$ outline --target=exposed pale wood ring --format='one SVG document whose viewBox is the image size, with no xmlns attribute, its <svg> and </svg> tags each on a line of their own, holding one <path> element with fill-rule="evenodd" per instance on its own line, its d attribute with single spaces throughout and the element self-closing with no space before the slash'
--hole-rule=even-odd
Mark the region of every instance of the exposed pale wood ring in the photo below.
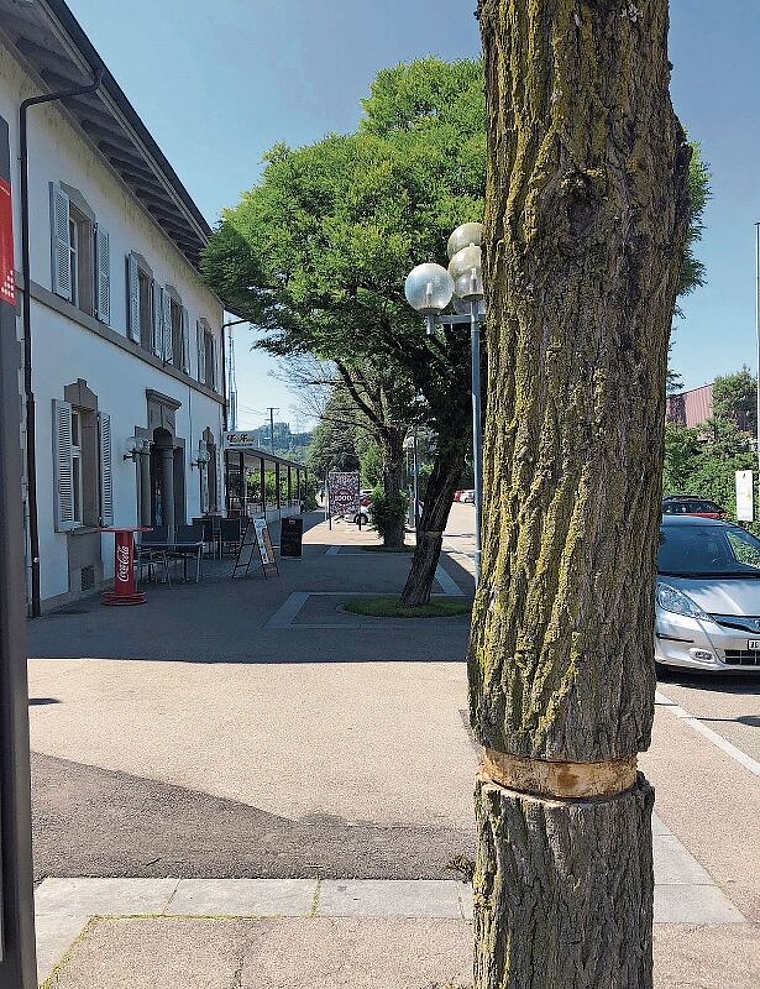
<svg viewBox="0 0 760 989">
<path fill-rule="evenodd" d="M 481 755 L 481 773 L 499 786 L 520 793 L 566 800 L 611 797 L 630 789 L 636 783 L 637 769 L 637 759 L 635 755 L 622 760 L 588 763 L 547 761 L 523 758 L 484 748 Z"/>
</svg>

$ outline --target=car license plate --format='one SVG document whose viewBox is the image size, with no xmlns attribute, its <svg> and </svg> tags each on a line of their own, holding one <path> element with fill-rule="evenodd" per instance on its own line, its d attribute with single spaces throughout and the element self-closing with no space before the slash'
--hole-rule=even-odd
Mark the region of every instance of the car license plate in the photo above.
<svg viewBox="0 0 760 989">
<path fill-rule="evenodd" d="M 760 650 L 760 639 L 749 639 L 747 646 L 748 650 Z"/>
</svg>

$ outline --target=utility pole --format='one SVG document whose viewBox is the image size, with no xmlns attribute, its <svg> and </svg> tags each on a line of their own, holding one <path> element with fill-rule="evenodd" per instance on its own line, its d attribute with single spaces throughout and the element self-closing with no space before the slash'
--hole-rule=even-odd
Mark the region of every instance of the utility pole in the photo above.
<svg viewBox="0 0 760 989">
<path fill-rule="evenodd" d="M 272 407 L 268 407 L 268 411 L 270 416 L 270 431 L 271 447 L 271 451 L 273 455 L 275 454 L 274 431 L 274 414 L 279 412 L 279 408 Z"/>
<path fill-rule="evenodd" d="M 18 383 L 18 346 L 16 330 L 16 305 L 8 123 L 0 117 L 0 549 L 0 708 L 3 713 L 0 730 L 0 989 L 32 989 L 37 986 L 36 971 L 31 833 L 30 762 L 25 627 L 23 517 L 21 490 L 21 442 Z M 23 288 L 26 296 L 30 292 L 28 280 Z M 25 322 L 24 333 L 29 334 L 29 322 Z"/>
</svg>

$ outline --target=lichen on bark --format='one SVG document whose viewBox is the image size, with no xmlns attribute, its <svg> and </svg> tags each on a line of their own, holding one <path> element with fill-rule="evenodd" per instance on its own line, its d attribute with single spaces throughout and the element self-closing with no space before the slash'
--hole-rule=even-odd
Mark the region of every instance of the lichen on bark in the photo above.
<svg viewBox="0 0 760 989">
<path fill-rule="evenodd" d="M 474 733 L 486 748 L 528 759 L 599 763 L 629 758 L 649 746 L 654 700 L 653 599 L 660 512 L 667 347 L 688 214 L 686 178 L 690 151 L 669 99 L 668 0 L 490 0 L 480 0 L 478 11 L 484 48 L 489 153 L 484 252 L 489 366 L 484 461 L 483 553 L 469 657 L 470 705 Z M 635 787 L 605 800 L 544 800 L 479 779 L 476 796 L 479 849 L 475 879 L 476 989 L 641 989 L 651 986 L 651 790 L 641 776 Z"/>
<path fill-rule="evenodd" d="M 668 98 L 666 0 L 649 0 L 635 19 L 622 15 L 623 4 L 610 2 L 483 0 L 479 12 L 484 42 L 490 161 L 487 195 L 485 261 L 488 320 L 489 381 L 484 466 L 483 578 L 476 598 L 470 664 L 472 718 L 479 739 L 488 747 L 525 756 L 586 761 L 621 758 L 648 746 L 653 707 L 653 580 L 658 528 L 667 346 L 688 209 L 685 181 L 689 150 Z"/>
</svg>

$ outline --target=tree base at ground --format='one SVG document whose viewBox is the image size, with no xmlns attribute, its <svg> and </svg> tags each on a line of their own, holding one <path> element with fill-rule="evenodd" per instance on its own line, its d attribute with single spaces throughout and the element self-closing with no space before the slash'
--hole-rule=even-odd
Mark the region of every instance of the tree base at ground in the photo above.
<svg viewBox="0 0 760 989">
<path fill-rule="evenodd" d="M 634 787 L 612 798 L 580 801 L 545 799 L 504 789 L 481 775 L 476 784 L 476 813 L 479 841 L 474 881 L 475 935 L 474 979 L 476 989 L 652 989 L 651 921 L 653 908 L 653 869 L 651 815 L 655 792 L 640 773 Z"/>
</svg>

